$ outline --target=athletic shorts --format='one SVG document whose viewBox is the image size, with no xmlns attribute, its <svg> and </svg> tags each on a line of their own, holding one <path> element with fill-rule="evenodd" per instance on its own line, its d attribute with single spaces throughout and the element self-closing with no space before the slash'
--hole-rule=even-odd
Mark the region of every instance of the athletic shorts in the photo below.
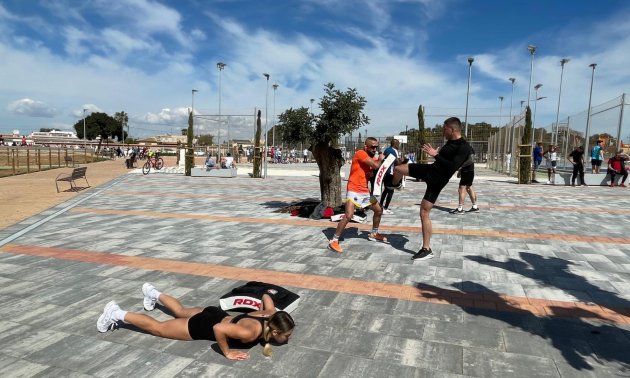
<svg viewBox="0 0 630 378">
<path fill-rule="evenodd" d="M 372 205 L 370 201 L 371 196 L 370 193 L 359 193 L 348 191 L 346 196 L 346 200 L 344 202 L 348 201 L 352 202 L 355 206 L 357 208 L 363 209 Z"/>
<path fill-rule="evenodd" d="M 534 165 L 534 170 L 537 170 L 540 166 L 542 162 L 543 161 L 535 160 L 534 159 L 533 167 Z"/>
<path fill-rule="evenodd" d="M 220 308 L 214 306 L 210 306 L 203 309 L 203 311 L 191 317 L 188 321 L 188 330 L 189 334 L 193 340 L 205 340 L 216 341 L 213 329 L 213 325 L 220 323 L 229 314 Z"/>
<path fill-rule="evenodd" d="M 547 160 L 546 161 L 546 165 L 548 169 L 552 169 L 556 167 L 557 163 L 557 161 Z"/>
<path fill-rule="evenodd" d="M 423 199 L 428 201 L 434 204 L 437 200 L 441 191 L 446 185 L 448 182 L 448 180 L 436 180 L 429 176 L 429 169 L 432 164 L 408 164 L 409 171 L 409 175 L 417 179 L 420 179 L 426 182 L 427 188 Z"/>
<path fill-rule="evenodd" d="M 460 179 L 459 186 L 471 186 L 473 185 L 474 175 L 474 170 L 470 170 L 472 171 L 465 171 L 460 173 Z"/>
<path fill-rule="evenodd" d="M 601 166 L 602 162 L 602 160 L 591 160 L 591 165 L 594 166 L 599 166 L 597 167 Z"/>
</svg>

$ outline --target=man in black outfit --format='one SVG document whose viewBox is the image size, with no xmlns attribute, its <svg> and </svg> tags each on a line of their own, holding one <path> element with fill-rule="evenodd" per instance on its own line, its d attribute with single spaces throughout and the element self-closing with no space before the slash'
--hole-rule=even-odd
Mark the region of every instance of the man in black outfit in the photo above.
<svg viewBox="0 0 630 378">
<path fill-rule="evenodd" d="M 443 130 L 443 136 L 448 142 L 438 151 L 429 144 L 423 145 L 422 150 L 430 156 L 435 158 L 435 162 L 431 164 L 403 164 L 395 167 L 393 181 L 395 188 L 399 189 L 401 182 L 402 176 L 411 176 L 426 182 L 427 188 L 421 203 L 420 214 L 422 229 L 422 248 L 413 256 L 411 260 L 423 260 L 433 258 L 433 253 L 430 247 L 430 241 L 432 233 L 432 223 L 430 217 L 430 212 L 441 191 L 455 172 L 469 159 L 472 153 L 472 148 L 461 135 L 461 121 L 456 117 L 451 117 L 444 121 Z"/>
<path fill-rule="evenodd" d="M 586 186 L 584 179 L 584 148 L 581 146 L 577 146 L 568 156 L 569 161 L 573 164 L 573 170 L 571 178 L 571 185 L 575 187 L 576 179 L 579 175 L 581 185 Z"/>
</svg>

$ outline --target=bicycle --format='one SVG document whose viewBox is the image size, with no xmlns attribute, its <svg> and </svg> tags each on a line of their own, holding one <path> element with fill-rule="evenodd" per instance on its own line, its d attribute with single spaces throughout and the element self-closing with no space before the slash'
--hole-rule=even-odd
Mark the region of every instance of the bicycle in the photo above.
<svg viewBox="0 0 630 378">
<path fill-rule="evenodd" d="M 149 173 L 151 168 L 153 168 L 157 170 L 161 170 L 164 165 L 164 161 L 157 153 L 153 156 L 149 157 L 143 166 L 142 171 L 145 176 Z"/>
</svg>

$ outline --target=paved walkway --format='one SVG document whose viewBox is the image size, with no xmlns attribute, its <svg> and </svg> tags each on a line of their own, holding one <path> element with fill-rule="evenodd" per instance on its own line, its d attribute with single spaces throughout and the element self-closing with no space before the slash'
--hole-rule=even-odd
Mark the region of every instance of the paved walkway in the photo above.
<svg viewBox="0 0 630 378">
<path fill-rule="evenodd" d="M 378 377 L 601 377 L 630 376 L 630 236 L 627 232 L 630 189 L 600 187 L 520 186 L 482 168 L 476 183 L 481 211 L 475 214 L 451 215 L 447 211 L 456 205 L 456 180 L 447 185 L 433 213 L 435 259 L 414 263 L 409 258 L 420 246 L 419 200 L 426 185 L 410 181 L 405 191 L 394 194 L 393 215 L 383 217 L 381 230 L 390 236 L 391 246 L 367 241 L 368 225 L 354 225 L 342 236 L 343 255 L 325 249 L 335 223 L 293 217 L 274 211 L 295 201 L 319 197 L 318 179 L 312 166 L 279 167 L 265 181 L 241 176 L 233 179 L 192 178 L 174 174 L 139 175 L 127 174 L 0 231 L 0 376 L 187 376 Z M 140 287 L 146 280 L 182 299 L 186 305 L 216 305 L 221 295 L 249 279 L 281 284 L 303 296 L 300 306 L 293 314 L 298 325 L 289 345 L 276 347 L 273 359 L 263 358 L 260 345 L 252 348 L 250 361 L 228 362 L 205 342 L 183 342 L 160 339 L 127 327 L 100 335 L 94 325 L 105 303 L 115 298 L 125 310 L 142 311 Z M 157 310 L 152 314 L 166 320 L 169 316 Z"/>
</svg>

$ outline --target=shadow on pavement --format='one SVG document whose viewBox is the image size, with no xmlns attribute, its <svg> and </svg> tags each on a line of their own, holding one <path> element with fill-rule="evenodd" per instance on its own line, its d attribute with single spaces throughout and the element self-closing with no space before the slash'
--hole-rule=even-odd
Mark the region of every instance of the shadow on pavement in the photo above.
<svg viewBox="0 0 630 378">
<path fill-rule="evenodd" d="M 614 373 L 624 377 L 630 375 L 630 331 L 610 324 L 594 324 L 582 319 L 569 319 L 553 317 L 539 317 L 524 309 L 514 306 L 497 293 L 482 285 L 472 282 L 466 281 L 462 284 L 470 289 L 463 293 L 458 290 L 449 290 L 418 282 L 415 287 L 422 291 L 422 296 L 426 298 L 433 298 L 446 301 L 460 307 L 468 314 L 490 318 L 501 321 L 521 330 L 548 341 L 553 347 L 559 351 L 566 362 L 576 370 L 594 370 L 603 369 L 609 372 L 614 368 Z M 481 293 L 487 302 L 494 302 L 499 310 L 481 308 L 465 304 L 466 299 L 471 302 L 473 297 L 477 298 Z M 536 345 L 536 340 L 530 340 L 530 350 L 537 356 L 551 358 L 540 344 Z M 579 308 L 573 308 L 571 312 L 578 311 L 581 318 L 598 319 L 598 314 Z M 557 312 L 566 311 L 566 307 L 558 307 L 550 306 L 551 311 Z M 516 342 L 527 345 L 528 341 L 520 340 Z M 611 366 L 604 362 L 618 363 Z M 459 298 L 458 302 L 452 298 Z M 597 376 L 598 372 L 592 372 Z"/>
</svg>

